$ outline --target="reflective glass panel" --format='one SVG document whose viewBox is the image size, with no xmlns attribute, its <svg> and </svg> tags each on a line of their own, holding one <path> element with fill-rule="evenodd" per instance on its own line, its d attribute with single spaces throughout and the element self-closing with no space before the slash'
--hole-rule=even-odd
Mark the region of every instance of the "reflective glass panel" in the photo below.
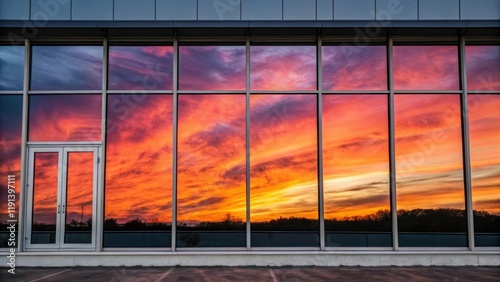
<svg viewBox="0 0 500 282">
<path fill-rule="evenodd" d="M 67 156 L 66 195 L 65 226 L 65 232 L 64 243 L 69 244 L 90 244 L 92 241 L 92 226 L 93 204 L 94 180 L 94 152 L 69 152 Z"/>
<path fill-rule="evenodd" d="M 252 226 L 251 241 L 252 247 L 319 247 L 318 226 L 318 190 L 317 167 L 317 104 L 316 95 L 256 95 L 251 95 L 250 106 L 250 167 L 251 222 Z"/>
<path fill-rule="evenodd" d="M 111 90 L 171 90 L 173 87 L 173 46 L 109 46 L 109 53 L 108 88 Z"/>
<path fill-rule="evenodd" d="M 394 89 L 398 90 L 459 90 L 458 46 L 393 46 Z"/>
<path fill-rule="evenodd" d="M 29 141 L 97 141 L 101 140 L 101 131 L 102 99 L 101 95 L 30 95 L 29 102 Z"/>
<path fill-rule="evenodd" d="M 31 90 L 102 90 L 102 70 L 103 50 L 103 46 L 32 46 L 32 52 L 31 75 Z"/>
<path fill-rule="evenodd" d="M 5 180 L 0 182 L 0 216 L 0 248 L 12 247 L 7 245 L 10 234 L 7 228 L 7 219 L 11 219 L 9 215 L 8 199 L 9 191 L 8 175 L 13 175 L 15 179 L 15 183 L 11 183 L 16 193 L 15 204 L 15 219 L 18 219 L 19 203 L 20 181 L 21 153 L 22 117 L 22 103 L 23 99 L 22 95 L 0 95 L 0 174 Z"/>
<path fill-rule="evenodd" d="M 317 87 L 316 72 L 316 46 L 250 46 L 250 68 L 251 90 L 315 90 Z"/>
<path fill-rule="evenodd" d="M 23 90 L 24 66 L 24 46 L 4 45 L 6 46 L 0 46 L 0 91 L 17 90 Z"/>
<path fill-rule="evenodd" d="M 326 46 L 322 47 L 323 90 L 387 90 L 387 65 L 386 46 L 358 46 L 340 45 L 338 46 Z"/>
<path fill-rule="evenodd" d="M 171 246 L 172 152 L 172 95 L 108 95 L 107 141 L 106 156 L 104 247 L 167 247 Z"/>
<path fill-rule="evenodd" d="M 34 154 L 33 195 L 32 210 L 32 225 L 31 244 L 54 244 L 56 239 L 56 228 L 58 212 L 57 202 L 58 200 L 58 168 L 59 154 L 56 152 L 38 152 Z"/>
<path fill-rule="evenodd" d="M 184 90 L 245 90 L 246 86 L 246 46 L 181 46 L 179 49 L 179 89 Z"/>
<path fill-rule="evenodd" d="M 246 174 L 245 95 L 179 95 L 178 160 L 177 197 L 177 220 L 178 224 L 177 247 L 246 247 Z"/>
<path fill-rule="evenodd" d="M 500 95 L 468 95 L 470 151 L 472 174 L 472 195 L 474 214 L 475 246 L 481 247 L 490 246 L 500 246 L 500 133 Z"/>
<path fill-rule="evenodd" d="M 462 147 L 460 105 L 460 95 L 440 94 L 424 95 L 396 95 L 395 101 L 396 168 L 399 245 L 403 247 L 467 247 L 467 226 L 464 195 L 462 158 Z"/>
<path fill-rule="evenodd" d="M 323 95 L 323 163 L 326 246 L 337 247 L 392 247 L 389 184 L 388 117 L 387 95 Z"/>
<path fill-rule="evenodd" d="M 466 46 L 466 62 L 467 84 L 468 90 L 481 90 L 483 91 L 500 90 L 500 46 Z"/>
</svg>

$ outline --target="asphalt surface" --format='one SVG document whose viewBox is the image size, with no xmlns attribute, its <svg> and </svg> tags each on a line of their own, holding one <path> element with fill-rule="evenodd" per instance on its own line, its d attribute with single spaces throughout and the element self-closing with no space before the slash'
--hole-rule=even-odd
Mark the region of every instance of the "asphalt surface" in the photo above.
<svg viewBox="0 0 500 282">
<path fill-rule="evenodd" d="M 491 281 L 500 282 L 500 267 L 76 267 L 74 268 L 16 268 L 15 275 L 8 273 L 6 268 L 0 268 L 0 281 L 59 281 L 64 282 L 87 281 L 103 281 L 107 282 L 118 281 L 122 282 L 157 281 L 187 281 L 191 282 L 212 281 L 222 282 L 227 281 L 267 281 L 271 282 L 284 281 L 360 281 L 364 282 L 379 281 L 401 281 L 405 282 L 422 281 L 435 281 L 446 282 L 471 281 L 486 282 Z"/>
</svg>

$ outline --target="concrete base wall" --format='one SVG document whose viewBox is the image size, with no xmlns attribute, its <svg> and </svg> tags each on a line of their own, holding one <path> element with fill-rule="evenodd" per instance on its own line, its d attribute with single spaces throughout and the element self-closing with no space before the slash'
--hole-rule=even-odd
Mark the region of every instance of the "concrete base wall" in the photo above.
<svg viewBox="0 0 500 282">
<path fill-rule="evenodd" d="M 85 266 L 500 266 L 500 252 L 386 252 L 354 253 L 322 252 L 209 252 L 178 252 L 174 253 L 164 252 L 113 252 L 91 253 L 66 253 L 58 252 L 16 253 L 16 267 L 62 267 Z M 0 253 L 0 267 L 6 267 L 8 262 L 7 253 Z"/>
</svg>

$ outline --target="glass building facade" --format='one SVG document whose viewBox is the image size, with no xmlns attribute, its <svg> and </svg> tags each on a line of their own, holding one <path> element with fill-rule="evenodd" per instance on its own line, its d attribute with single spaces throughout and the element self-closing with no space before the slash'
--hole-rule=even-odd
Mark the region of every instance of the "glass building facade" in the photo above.
<svg viewBox="0 0 500 282">
<path fill-rule="evenodd" d="M 500 247 L 500 44 L 463 39 L 438 42 L 392 38 L 361 45 L 332 38 L 305 41 L 257 40 L 248 39 L 240 41 L 178 40 L 159 42 L 138 41 L 38 42 L 0 46 L 0 174 L 26 178 L 27 186 L 22 188 L 23 202 L 16 198 L 24 235 L 23 250 L 99 249 L 192 250 L 396 250 L 402 248 L 430 249 L 434 248 L 469 249 Z M 3 225 L 8 220 L 7 185 L 0 183 L 0 218 Z M 7 248 L 9 234 L 3 226 L 0 232 L 0 248 Z"/>
</svg>

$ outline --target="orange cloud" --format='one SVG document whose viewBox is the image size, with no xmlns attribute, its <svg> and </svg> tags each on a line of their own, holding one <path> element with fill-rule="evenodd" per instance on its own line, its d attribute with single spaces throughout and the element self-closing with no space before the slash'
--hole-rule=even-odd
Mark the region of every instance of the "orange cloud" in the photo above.
<svg viewBox="0 0 500 282">
<path fill-rule="evenodd" d="M 389 188 L 388 134 L 387 95 L 323 95 L 323 160 L 325 215 L 325 219 L 369 215 L 379 210 L 390 209 L 389 198 Z"/>
<path fill-rule="evenodd" d="M 464 208 L 465 206 L 462 170 L 462 147 L 460 115 L 460 94 L 446 94 L 434 95 L 422 94 L 420 95 L 396 95 L 395 100 L 396 154 L 397 200 L 398 209 L 431 208 Z"/>
<path fill-rule="evenodd" d="M 108 106 L 108 129 L 106 155 L 105 218 L 113 218 L 122 223 L 137 218 L 148 221 L 171 222 L 172 170 L 172 95 L 147 95 L 141 96 L 109 95 Z"/>
<path fill-rule="evenodd" d="M 97 141 L 101 140 L 101 113 L 102 95 L 30 95 L 29 122 L 29 141 Z"/>
<path fill-rule="evenodd" d="M 318 199 L 317 174 L 317 138 L 316 95 L 252 95 L 250 104 L 251 118 L 250 130 L 251 146 L 250 158 L 251 168 L 251 215 L 252 221 L 265 221 L 282 217 L 296 216 L 317 219 L 318 215 L 317 205 Z"/>
<path fill-rule="evenodd" d="M 484 210 L 493 213 L 500 214 L 500 147 L 497 145 L 500 144 L 500 105 L 500 95 L 481 95 L 469 95 L 468 99 L 469 117 L 469 128 L 472 175 L 473 207 L 476 210 Z"/>
<path fill-rule="evenodd" d="M 205 221 L 220 221 L 228 213 L 245 221 L 246 217 L 246 193 L 245 150 L 246 146 L 245 135 L 245 95 L 179 95 L 178 162 L 178 192 L 178 222 L 191 223 Z"/>
</svg>

